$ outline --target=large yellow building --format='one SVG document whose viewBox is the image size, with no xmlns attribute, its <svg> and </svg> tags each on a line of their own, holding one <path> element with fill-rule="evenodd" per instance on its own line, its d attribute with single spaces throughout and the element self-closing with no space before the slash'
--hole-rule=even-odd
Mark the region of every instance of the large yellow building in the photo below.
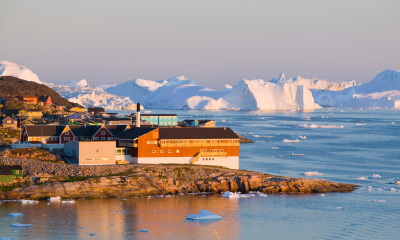
<svg viewBox="0 0 400 240">
<path fill-rule="evenodd" d="M 37 118 L 41 118 L 43 115 L 41 110 L 35 109 L 28 109 L 24 110 L 20 110 L 18 113 L 18 116 L 25 117 Z"/>
<path fill-rule="evenodd" d="M 87 109 L 83 108 L 75 107 L 71 108 L 68 110 L 71 112 L 87 112 Z"/>
</svg>

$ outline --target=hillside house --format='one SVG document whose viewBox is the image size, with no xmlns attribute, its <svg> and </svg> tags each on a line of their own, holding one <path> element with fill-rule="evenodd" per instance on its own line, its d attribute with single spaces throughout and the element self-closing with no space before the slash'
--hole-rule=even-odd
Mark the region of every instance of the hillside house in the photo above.
<svg viewBox="0 0 400 240">
<path fill-rule="evenodd" d="M 68 110 L 71 112 L 87 112 L 87 109 L 85 108 L 75 107 L 73 107 Z"/>
<path fill-rule="evenodd" d="M 14 177 L 14 175 L 9 166 L 5 165 L 0 165 L 0 183 L 3 184 L 9 184 L 13 183 Z"/>
<path fill-rule="evenodd" d="M 22 102 L 30 104 L 37 104 L 38 100 L 38 98 L 36 96 L 32 95 L 19 95 L 14 97 L 16 98 L 16 99 Z"/>
<path fill-rule="evenodd" d="M 19 111 L 17 116 L 21 117 L 36 118 L 41 118 L 43 115 L 41 110 L 35 109 L 27 109 L 25 110 L 23 109 Z"/>
<path fill-rule="evenodd" d="M 109 117 L 111 118 L 104 118 L 103 120 L 106 125 L 128 125 L 132 124 L 132 120 L 129 118 L 115 118 Z"/>
<path fill-rule="evenodd" d="M 15 178 L 16 177 L 21 177 L 22 179 L 23 175 L 23 169 L 21 165 L 9 165 L 9 167 L 12 172 Z"/>
<path fill-rule="evenodd" d="M 92 108 L 88 108 L 88 112 L 91 114 L 98 115 L 102 115 L 100 114 L 105 113 L 105 111 L 103 107 L 90 107 Z"/>
<path fill-rule="evenodd" d="M 14 118 L 8 117 L 0 117 L 0 126 L 4 128 L 10 128 L 17 129 L 18 127 L 18 121 L 13 119 Z"/>
<path fill-rule="evenodd" d="M 39 104 L 44 106 L 48 106 L 52 105 L 51 97 L 49 96 L 40 96 L 38 100 L 38 102 Z"/>
<path fill-rule="evenodd" d="M 178 126 L 178 116 L 175 114 L 141 114 L 140 119 L 141 119 L 141 123 L 149 125 L 157 125 L 161 127 L 168 126 Z M 137 113 L 136 113 L 132 115 L 134 121 L 137 121 L 136 118 Z"/>
<path fill-rule="evenodd" d="M 213 120 L 185 120 L 182 122 L 184 126 L 193 127 L 215 127 L 215 121 Z"/>
<path fill-rule="evenodd" d="M 86 117 L 84 114 L 78 113 L 73 113 L 68 115 L 68 120 L 72 122 L 72 121 L 79 122 L 83 121 Z"/>
</svg>

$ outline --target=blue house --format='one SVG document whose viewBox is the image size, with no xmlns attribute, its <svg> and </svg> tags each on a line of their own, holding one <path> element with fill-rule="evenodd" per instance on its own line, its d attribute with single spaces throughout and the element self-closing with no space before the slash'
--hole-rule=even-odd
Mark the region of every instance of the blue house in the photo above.
<svg viewBox="0 0 400 240">
<path fill-rule="evenodd" d="M 178 124 L 178 116 L 175 114 L 141 114 L 141 122 L 148 125 L 157 125 L 161 127 L 164 126 L 177 126 Z M 136 114 L 134 114 L 134 118 L 132 119 L 136 120 Z"/>
<path fill-rule="evenodd" d="M 85 115 L 77 113 L 73 113 L 68 116 L 69 121 L 81 121 L 85 119 Z"/>
</svg>

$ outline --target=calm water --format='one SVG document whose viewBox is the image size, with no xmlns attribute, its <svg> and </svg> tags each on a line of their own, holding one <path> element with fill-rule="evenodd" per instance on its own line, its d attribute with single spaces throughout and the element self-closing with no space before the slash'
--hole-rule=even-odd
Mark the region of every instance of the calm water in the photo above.
<svg viewBox="0 0 400 240">
<path fill-rule="evenodd" d="M 179 111 L 170 111 L 179 114 L 181 120 L 188 117 L 217 120 L 217 126 L 232 127 L 236 132 L 258 142 L 251 144 L 242 144 L 240 151 L 240 168 L 298 178 L 303 171 L 319 171 L 325 175 L 309 178 L 321 178 L 339 182 L 352 183 L 362 185 L 359 189 L 351 193 L 329 193 L 322 196 L 315 194 L 281 194 L 240 199 L 227 199 L 214 195 L 204 197 L 197 195 L 176 196 L 172 198 L 137 198 L 77 200 L 75 204 L 49 204 L 43 201 L 35 205 L 22 205 L 16 202 L 9 202 L 0 204 L 0 236 L 17 239 L 271 239 L 400 239 L 399 225 L 400 201 L 400 185 L 386 184 L 400 178 L 399 155 L 400 111 L 384 110 L 323 109 L 312 112 Z M 185 216 L 196 213 L 204 208 L 223 217 L 220 221 L 197 222 L 185 222 Z M 345 126 L 339 129 L 314 129 L 294 128 L 300 124 L 312 124 Z M 282 139 L 289 139 L 299 135 L 308 137 L 298 143 L 282 143 Z M 13 228 L 8 225 L 19 222 L 34 224 L 31 228 Z M 381 179 L 356 180 L 360 177 L 367 177 L 373 174 L 380 174 Z M 18 218 L 13 218 L 5 216 L 12 212 L 21 212 L 25 216 Z M 396 191 L 376 190 L 378 188 L 396 188 Z M 273 136 L 273 138 L 257 138 L 252 135 Z M 137 232 L 144 228 L 149 229 L 147 233 Z M 293 152 L 305 156 L 290 156 Z M 164 113 L 169 111 L 153 111 L 151 113 Z M 386 200 L 386 202 L 372 202 L 372 200 Z M 306 117 L 311 117 L 311 121 L 301 120 Z M 364 191 L 370 185 L 372 191 Z M 356 125 L 357 121 L 366 125 Z"/>
</svg>

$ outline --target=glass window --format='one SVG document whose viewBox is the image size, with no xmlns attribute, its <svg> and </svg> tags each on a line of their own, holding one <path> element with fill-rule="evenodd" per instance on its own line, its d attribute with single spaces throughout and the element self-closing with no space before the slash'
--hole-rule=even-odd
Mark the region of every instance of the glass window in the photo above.
<svg viewBox="0 0 400 240">
<path fill-rule="evenodd" d="M 104 141 L 105 139 L 105 137 L 101 137 L 101 140 Z"/>
<path fill-rule="evenodd" d="M 152 150 L 152 153 L 156 153 L 156 150 Z"/>
<path fill-rule="evenodd" d="M 64 133 L 66 134 L 64 135 L 69 135 L 69 131 L 68 131 Z"/>
<path fill-rule="evenodd" d="M 160 150 L 160 153 L 163 153 L 163 150 Z"/>
<path fill-rule="evenodd" d="M 179 150 L 176 150 L 176 153 L 179 153 Z"/>
<path fill-rule="evenodd" d="M 101 131 L 101 135 L 105 135 L 105 131 Z"/>
<path fill-rule="evenodd" d="M 154 144 L 157 144 L 157 141 L 153 141 Z"/>
<path fill-rule="evenodd" d="M 150 141 L 147 141 L 147 144 L 150 144 Z"/>
<path fill-rule="evenodd" d="M 169 150 L 168 149 L 168 153 L 171 153 L 173 151 Z"/>
</svg>

